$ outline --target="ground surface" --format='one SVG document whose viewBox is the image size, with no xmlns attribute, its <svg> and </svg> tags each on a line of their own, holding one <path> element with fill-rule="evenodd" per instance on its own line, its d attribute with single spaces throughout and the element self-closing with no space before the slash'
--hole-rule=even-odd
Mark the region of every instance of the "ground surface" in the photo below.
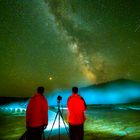
<svg viewBox="0 0 140 140">
<path fill-rule="evenodd" d="M 86 121 L 84 131 L 85 129 L 85 140 L 97 140 L 95 139 L 104 140 L 117 140 L 121 139 L 123 140 L 128 139 L 133 140 L 133 139 L 137 140 L 140 139 L 140 111 L 138 110 L 133 110 L 123 106 L 110 107 L 104 108 L 103 106 L 98 108 L 93 106 L 89 106 L 87 111 L 86 113 L 87 119 Z M 0 140 L 18 140 L 18 138 L 22 135 L 25 130 L 25 113 L 24 111 L 20 112 L 20 111 L 15 112 L 11 112 L 4 110 L 0 110 Z M 56 129 L 52 131 L 50 138 L 50 140 L 57 140 L 58 138 L 58 129 Z M 60 136 L 61 140 L 68 140 L 68 137 L 65 131 L 65 128 L 61 128 L 61 134 Z M 47 138 L 49 131 L 45 131 L 45 136 L 47 140 Z M 64 112 L 64 118 L 66 118 L 65 115 L 66 112 Z"/>
</svg>

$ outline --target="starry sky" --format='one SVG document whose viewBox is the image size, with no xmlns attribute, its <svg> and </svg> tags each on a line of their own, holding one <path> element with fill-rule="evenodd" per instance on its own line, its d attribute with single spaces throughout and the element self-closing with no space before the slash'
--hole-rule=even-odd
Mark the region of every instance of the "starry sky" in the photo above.
<svg viewBox="0 0 140 140">
<path fill-rule="evenodd" d="M 129 79 L 135 81 L 140 81 L 140 54 L 139 56 L 140 48 L 140 0 L 29 0 L 0 0 L 0 75 L 1 79 L 0 86 L 0 96 L 31 96 L 35 91 L 37 86 L 41 85 L 45 87 L 47 92 L 48 92 L 58 89 L 68 89 L 75 85 L 80 87 L 84 87 L 90 85 L 102 83 L 117 79 Z"/>
</svg>

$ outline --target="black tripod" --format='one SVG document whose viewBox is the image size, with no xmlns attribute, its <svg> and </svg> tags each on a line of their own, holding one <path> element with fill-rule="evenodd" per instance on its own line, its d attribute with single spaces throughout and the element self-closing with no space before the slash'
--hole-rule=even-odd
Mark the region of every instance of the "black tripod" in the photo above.
<svg viewBox="0 0 140 140">
<path fill-rule="evenodd" d="M 67 129 L 65 121 L 64 121 L 62 113 L 60 109 L 60 100 L 62 100 L 62 97 L 60 96 L 57 97 L 58 103 L 58 110 L 55 117 L 53 124 L 48 136 L 48 140 L 49 140 L 49 138 L 53 129 L 57 116 L 58 116 L 58 128 L 59 126 L 58 131 L 58 140 L 60 140 L 60 117 L 61 117 L 66 130 L 68 136 L 70 139 L 69 134 L 69 133 Z"/>
</svg>

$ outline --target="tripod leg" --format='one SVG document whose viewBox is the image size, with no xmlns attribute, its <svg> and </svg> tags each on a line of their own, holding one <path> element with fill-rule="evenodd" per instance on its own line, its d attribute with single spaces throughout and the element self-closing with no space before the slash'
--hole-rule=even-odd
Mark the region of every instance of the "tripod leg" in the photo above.
<svg viewBox="0 0 140 140">
<path fill-rule="evenodd" d="M 70 138 L 69 132 L 66 126 L 66 123 L 65 122 L 62 114 L 60 110 L 59 113 L 63 121 L 63 123 L 65 127 L 67 134 L 70 140 Z"/>
<path fill-rule="evenodd" d="M 53 124 L 48 136 L 48 140 L 49 140 L 49 138 L 51 134 L 53 128 L 58 114 L 58 111 L 57 113 L 54 120 Z"/>
<path fill-rule="evenodd" d="M 58 123 L 59 127 L 58 125 L 59 129 L 58 131 L 59 135 L 58 140 L 60 140 L 60 115 L 58 115 Z"/>
</svg>

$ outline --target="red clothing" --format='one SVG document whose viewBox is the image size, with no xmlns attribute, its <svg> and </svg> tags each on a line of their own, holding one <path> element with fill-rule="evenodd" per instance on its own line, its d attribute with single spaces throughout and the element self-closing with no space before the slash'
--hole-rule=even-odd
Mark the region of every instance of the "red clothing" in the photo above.
<svg viewBox="0 0 140 140">
<path fill-rule="evenodd" d="M 69 98 L 67 103 L 68 111 L 68 122 L 72 125 L 78 125 L 83 124 L 86 118 L 85 117 L 84 111 L 86 110 L 86 105 L 84 100 L 80 95 L 76 94 L 73 93 Z"/>
<path fill-rule="evenodd" d="M 44 96 L 38 93 L 36 93 L 30 100 L 28 106 L 27 105 L 26 116 L 26 126 L 29 127 L 38 127 L 43 125 L 47 125 L 48 123 L 48 105 L 47 101 Z"/>
</svg>

